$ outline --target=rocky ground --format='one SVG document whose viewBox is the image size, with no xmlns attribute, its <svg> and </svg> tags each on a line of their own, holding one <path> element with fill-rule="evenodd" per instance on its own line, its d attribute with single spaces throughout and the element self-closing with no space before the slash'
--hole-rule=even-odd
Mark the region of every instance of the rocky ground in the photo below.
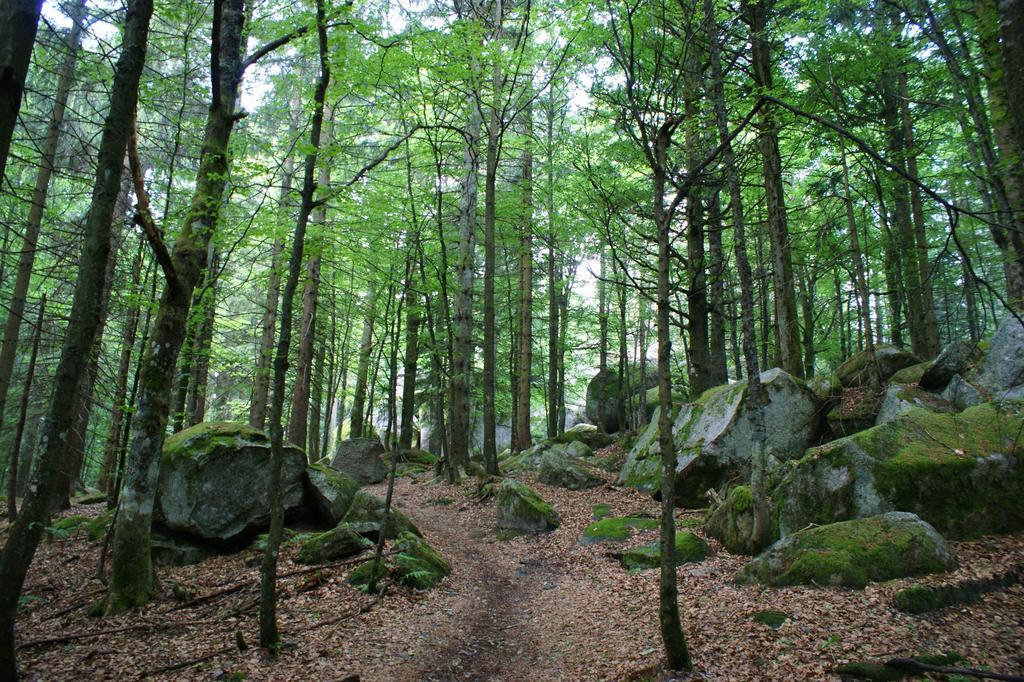
<svg viewBox="0 0 1024 682">
<path fill-rule="evenodd" d="M 547 534 L 509 537 L 495 529 L 495 502 L 475 502 L 473 481 L 456 486 L 433 482 L 425 475 L 401 478 L 396 485 L 396 504 L 414 519 L 430 543 L 452 563 L 453 573 L 437 588 L 423 593 L 392 586 L 381 599 L 358 592 L 344 581 L 350 564 L 313 570 L 290 561 L 296 548 L 287 550 L 281 564 L 280 622 L 287 642 L 277 659 L 269 660 L 256 648 L 259 553 L 251 550 L 186 567 L 160 569 L 161 594 L 147 609 L 108 620 L 88 616 L 89 607 L 103 591 L 96 574 L 101 544 L 76 535 L 42 544 L 27 581 L 17 635 L 19 664 L 27 680 L 84 679 L 310 679 L 415 680 L 656 679 L 661 653 L 657 624 L 657 570 L 628 574 L 620 568 L 614 552 L 655 539 L 656 531 L 639 531 L 625 545 L 578 544 L 597 504 L 608 504 L 613 515 L 657 514 L 657 504 L 642 493 L 609 485 L 579 493 L 551 487 L 526 478 L 561 514 L 561 528 Z M 730 580 L 748 558 L 729 554 L 712 541 L 716 553 L 704 561 L 679 567 L 680 601 L 696 668 L 695 680 L 836 679 L 835 667 L 846 662 L 955 650 L 975 666 L 1024 675 L 1024 586 L 985 595 L 979 603 L 911 617 L 892 608 L 892 594 L 914 581 L 900 580 L 871 585 L 865 590 L 736 586 Z M 934 585 L 994 575 L 1024 563 L 1024 534 L 950 543 L 961 564 L 955 572 L 918 581 Z M 767 607 L 785 612 L 787 619 L 777 630 L 752 620 L 752 614 Z M 700 512 L 680 512 L 680 525 L 696 525 Z M 77 507 L 69 513 L 97 514 L 101 507 Z"/>
</svg>

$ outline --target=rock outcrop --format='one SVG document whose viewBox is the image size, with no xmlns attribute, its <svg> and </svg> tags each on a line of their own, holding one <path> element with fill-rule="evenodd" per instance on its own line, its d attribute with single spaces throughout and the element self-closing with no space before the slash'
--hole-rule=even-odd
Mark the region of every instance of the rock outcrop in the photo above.
<svg viewBox="0 0 1024 682">
<path fill-rule="evenodd" d="M 554 508 L 534 490 L 525 484 L 514 479 L 504 479 L 497 490 L 497 523 L 500 528 L 532 532 L 541 532 L 555 529 L 560 525 L 560 519 Z"/>
<path fill-rule="evenodd" d="M 374 438 L 354 438 L 341 441 L 337 444 L 335 454 L 330 463 L 331 468 L 344 473 L 348 475 L 361 485 L 377 483 L 384 480 L 387 474 L 387 470 L 382 457 L 385 451 L 380 441 Z"/>
</svg>

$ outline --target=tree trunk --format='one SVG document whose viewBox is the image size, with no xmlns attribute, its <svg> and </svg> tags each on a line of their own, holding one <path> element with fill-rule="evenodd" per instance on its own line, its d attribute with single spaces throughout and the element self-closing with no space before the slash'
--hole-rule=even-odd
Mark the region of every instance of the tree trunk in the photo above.
<svg viewBox="0 0 1024 682">
<path fill-rule="evenodd" d="M 0 679 L 17 680 L 14 644 L 14 625 L 18 599 L 26 573 L 41 535 L 61 462 L 66 454 L 68 434 L 76 413 L 79 384 L 92 348 L 100 318 L 99 304 L 104 286 L 105 265 L 109 253 L 113 210 L 120 188 L 121 174 L 128 141 L 128 133 L 138 94 L 140 76 L 144 65 L 152 4 L 151 0 L 131 0 L 127 7 L 122 43 L 111 92 L 111 106 L 105 121 L 99 149 L 95 186 L 88 214 L 78 276 L 70 317 L 53 383 L 53 389 L 38 463 L 19 517 L 11 526 L 0 559 Z M 6 41 L 0 41 L 0 45 L 11 45 Z"/>
<path fill-rule="evenodd" d="M 872 331 L 869 292 L 864 263 L 864 252 L 861 247 L 858 225 L 855 216 L 849 176 L 849 170 L 845 148 L 845 138 L 840 137 L 840 150 L 841 164 L 843 173 L 844 201 L 854 269 L 854 283 L 859 305 L 859 311 L 865 330 L 865 342 L 868 350 L 873 350 Z"/>
<path fill-rule="evenodd" d="M 185 419 L 187 427 L 194 426 L 205 420 L 210 361 L 216 318 L 217 284 L 219 264 L 216 245 L 211 242 L 208 247 L 205 281 L 199 299 L 198 324 L 194 341 L 192 366 L 189 378 L 188 396 Z"/>
<path fill-rule="evenodd" d="M 464 468 L 469 459 L 471 370 L 471 361 L 473 354 L 472 322 L 475 238 L 476 228 L 477 184 L 479 165 L 477 146 L 480 135 L 482 114 L 472 93 L 468 100 L 469 109 L 463 165 L 463 177 L 459 210 L 459 229 L 454 320 L 454 337 L 451 372 L 448 427 L 450 448 L 446 460 L 446 473 L 449 481 L 458 480 L 458 469 Z"/>
<path fill-rule="evenodd" d="M 62 127 L 80 45 L 84 12 L 84 0 L 78 0 L 71 13 L 72 27 L 67 39 L 67 51 L 58 80 L 51 116 L 46 133 L 20 252 L 18 266 L 0 348 L 0 430 L 2 425 L 6 402 L 17 352 L 20 328 L 34 265 L 38 239 L 61 134 Z M 0 20 L 0 44 L 10 48 L 0 47 L 0 142 L 0 184 L 3 184 L 3 163 L 7 155 L 7 147 L 2 144 L 5 112 L 10 103 L 5 99 L 15 95 L 14 91 L 3 85 L 12 76 L 14 52 L 23 48 L 19 41 L 25 37 L 20 34 L 5 39 L 4 34 L 20 25 L 23 30 L 29 29 L 27 13 L 30 5 L 39 6 L 39 2 L 16 2 L 8 11 L 12 14 L 8 20 Z M 28 47 L 30 54 L 35 31 L 35 19 L 32 19 Z M 20 103 L 20 88 L 17 92 L 18 101 L 13 103 L 15 115 Z M 29 58 L 25 55 L 25 69 Z M 34 13 L 38 19 L 38 6 Z M 5 13 L 0 9 L 0 18 Z"/>
<path fill-rule="evenodd" d="M 519 266 L 519 285 L 520 299 L 519 303 L 518 360 L 516 370 L 518 382 L 518 404 L 516 426 L 518 447 L 522 450 L 532 445 L 530 417 L 531 412 L 532 346 L 533 342 L 532 325 L 533 291 L 533 161 L 532 145 L 533 127 L 533 106 L 527 106 L 522 112 L 524 143 L 522 163 L 523 175 L 521 182 L 523 217 L 520 231 Z"/>
<path fill-rule="evenodd" d="M 281 237 L 275 237 L 272 249 L 271 262 L 268 275 L 267 294 L 261 325 L 261 336 L 254 379 L 254 388 L 249 423 L 251 427 L 261 430 L 265 429 L 268 403 L 277 315 L 277 309 L 280 292 L 280 265 L 285 243 Z M 286 212 L 294 174 L 294 160 L 289 154 L 282 164 L 282 181 L 278 202 L 278 208 L 282 215 Z"/>
<path fill-rule="evenodd" d="M 709 377 L 712 387 L 728 383 L 725 302 L 725 288 L 726 268 L 722 240 L 722 223 L 719 200 L 719 191 L 716 187 L 709 197 L 707 210 L 708 242 L 710 254 L 710 337 L 709 346 L 710 356 Z"/>
<path fill-rule="evenodd" d="M 243 0 L 217 0 L 214 7 L 215 35 L 220 37 L 211 47 L 213 65 L 219 67 L 212 72 L 213 96 L 207 118 L 203 145 L 193 198 L 171 255 L 176 280 L 168 281 L 162 293 L 154 325 L 140 370 L 137 410 L 133 418 L 123 493 L 120 499 L 113 544 L 113 555 L 106 610 L 115 613 L 147 603 L 153 586 L 153 571 L 150 553 L 150 528 L 177 359 L 183 342 L 191 300 L 206 258 L 208 245 L 216 226 L 228 173 L 228 142 L 236 118 L 235 107 L 241 75 L 241 39 L 244 11 Z"/>
<path fill-rule="evenodd" d="M 316 188 L 316 167 L 324 118 L 324 100 L 330 77 L 328 62 L 326 21 L 323 0 L 316 0 L 316 21 L 319 47 L 320 75 L 314 94 L 314 106 L 310 128 L 309 151 L 305 157 L 301 201 L 294 233 L 287 277 L 281 298 L 280 329 L 274 361 L 273 391 L 270 409 L 270 430 L 272 458 L 268 491 L 271 502 L 270 527 L 261 569 L 261 584 L 259 618 L 259 631 L 260 645 L 272 653 L 276 652 L 280 644 L 280 637 L 276 619 L 276 574 L 279 548 L 283 533 L 284 514 L 282 496 L 281 473 L 284 456 L 284 435 L 283 415 L 292 328 L 292 307 L 303 263 L 303 254 L 306 230 L 313 207 Z"/>
<path fill-rule="evenodd" d="M 721 59 L 720 32 L 714 20 L 714 8 L 712 0 L 704 0 L 704 10 L 707 23 L 715 32 L 710 38 L 710 62 L 715 114 L 719 141 L 723 145 L 722 160 L 727 173 L 733 228 L 733 243 L 740 289 L 742 341 L 747 381 L 747 402 L 750 407 L 750 419 L 751 441 L 754 445 L 752 456 L 751 490 L 754 503 L 754 521 L 751 537 L 751 550 L 758 550 L 767 546 L 769 535 L 769 513 L 765 481 L 766 457 L 764 415 L 765 399 L 760 377 L 754 319 L 755 315 L 754 284 L 746 246 L 746 224 L 743 210 L 741 181 L 729 135 Z"/>
<path fill-rule="evenodd" d="M 0 7 L 0 185 L 4 182 L 6 164 L 20 107 L 42 5 L 42 0 L 9 0 Z M 14 666 L 12 658 L 11 671 Z"/>
<path fill-rule="evenodd" d="M 350 422 L 350 430 L 349 434 L 351 438 L 362 437 L 365 431 L 364 418 L 369 368 L 373 347 L 373 333 L 376 310 L 376 287 L 369 289 L 365 302 L 365 313 L 361 338 Z"/>
<path fill-rule="evenodd" d="M 778 139 L 779 125 L 773 108 L 763 107 L 759 113 L 759 142 L 762 156 L 773 286 L 775 322 L 778 341 L 781 367 L 792 375 L 803 378 L 803 364 L 800 346 L 795 289 Z M 742 5 L 751 33 L 751 54 L 756 90 L 768 93 L 773 89 L 770 39 L 767 33 L 767 22 L 774 0 L 744 0 Z"/>
<path fill-rule="evenodd" d="M 496 439 L 496 408 L 495 403 L 496 381 L 496 346 L 495 271 L 496 251 L 495 236 L 497 171 L 502 141 L 502 131 L 503 82 L 499 58 L 495 58 L 493 67 L 492 84 L 493 91 L 488 124 L 485 175 L 484 220 L 483 326 L 483 455 L 485 468 L 488 474 L 497 476 Z M 494 0 L 494 29 L 496 37 L 500 36 L 503 4 L 501 0 Z"/>
<path fill-rule="evenodd" d="M 45 293 L 41 296 L 35 329 L 33 336 L 29 362 L 23 386 L 18 419 L 8 466 L 7 494 L 8 502 L 8 523 L 13 523 L 17 517 L 16 497 L 19 491 L 19 461 L 31 392 L 40 342 L 46 303 L 46 297 Z"/>
<path fill-rule="evenodd" d="M 670 135 L 659 134 L 655 148 L 656 166 L 654 170 L 653 214 L 657 232 L 658 255 L 657 296 L 658 380 L 659 407 L 659 447 L 661 455 L 661 498 L 659 605 L 659 621 L 668 669 L 675 671 L 690 670 L 692 663 L 682 628 L 679 608 L 675 558 L 675 481 L 676 459 L 672 433 L 671 352 L 669 286 L 671 216 L 665 209 L 666 153 Z"/>
</svg>

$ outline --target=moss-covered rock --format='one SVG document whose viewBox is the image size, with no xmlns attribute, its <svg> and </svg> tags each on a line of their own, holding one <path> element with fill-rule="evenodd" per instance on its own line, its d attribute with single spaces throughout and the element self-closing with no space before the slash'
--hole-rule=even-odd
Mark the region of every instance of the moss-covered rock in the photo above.
<svg viewBox="0 0 1024 682">
<path fill-rule="evenodd" d="M 504 479 L 498 489 L 497 496 L 497 522 L 499 527 L 503 528 L 526 531 L 546 531 L 556 529 L 560 523 L 559 517 L 551 505 L 534 490 L 525 484 L 514 479 Z"/>
<path fill-rule="evenodd" d="M 893 604 L 899 610 L 906 613 L 918 614 L 936 610 L 942 606 L 938 593 L 934 589 L 920 585 L 916 585 L 899 591 L 893 596 Z"/>
<path fill-rule="evenodd" d="M 398 538 L 395 546 L 399 553 L 394 560 L 398 583 L 418 589 L 427 589 L 440 583 L 451 571 L 450 564 L 434 549 L 425 540 L 405 531 Z"/>
<path fill-rule="evenodd" d="M 378 591 L 382 584 L 394 568 L 394 564 L 383 557 L 379 562 L 370 559 L 356 567 L 350 574 L 347 580 L 349 584 L 363 591 L 369 591 L 372 577 Z"/>
<path fill-rule="evenodd" d="M 296 558 L 298 562 L 306 564 L 318 564 L 341 560 L 357 555 L 366 549 L 373 546 L 371 542 L 360 535 L 347 523 L 340 523 L 334 528 L 328 531 L 310 536 L 303 544 Z"/>
<path fill-rule="evenodd" d="M 908 412 L 915 407 L 925 409 L 934 412 L 947 414 L 955 411 L 953 407 L 941 396 L 923 389 L 915 384 L 903 384 L 891 383 L 886 389 L 879 409 L 875 424 L 884 424 Z"/>
<path fill-rule="evenodd" d="M 385 501 L 364 490 L 360 490 L 355 494 L 350 508 L 343 520 L 355 532 L 374 541 L 378 539 L 382 526 L 386 538 L 393 539 L 403 532 L 410 532 L 416 535 L 422 535 L 410 519 L 392 505 L 385 522 L 384 508 Z"/>
<path fill-rule="evenodd" d="M 918 384 L 924 375 L 933 366 L 933 361 L 925 361 L 902 369 L 893 374 L 890 378 L 890 382 L 896 384 Z"/>
<path fill-rule="evenodd" d="M 868 386 L 842 389 L 839 401 L 829 412 L 826 418 L 830 429 L 835 436 L 840 437 L 848 436 L 873 426 L 879 411 L 880 400 L 876 391 Z"/>
<path fill-rule="evenodd" d="M 271 459 L 270 441 L 267 435 L 242 424 L 219 422 L 205 422 L 171 436 L 165 441 L 153 521 L 176 533 L 185 533 L 208 541 L 229 542 L 265 528 L 269 521 L 270 501 L 268 495 Z M 282 499 L 286 511 L 299 507 L 303 500 L 303 483 L 306 466 L 305 455 L 300 449 L 286 444 L 281 473 Z"/>
<path fill-rule="evenodd" d="M 777 629 L 789 618 L 785 612 L 773 609 L 766 609 L 755 612 L 751 617 L 754 621 L 760 624 L 765 625 L 773 629 Z"/>
<path fill-rule="evenodd" d="M 742 583 L 757 582 L 773 586 L 796 585 L 841 586 L 862 588 L 871 582 L 951 570 L 957 564 L 946 543 L 934 528 L 913 514 L 902 512 L 892 512 L 883 515 L 805 529 L 780 540 L 747 564 L 735 578 Z"/>
<path fill-rule="evenodd" d="M 963 375 L 970 371 L 983 356 L 981 351 L 977 344 L 966 341 L 956 341 L 947 345 L 929 366 L 923 372 L 915 383 L 919 383 L 922 388 L 939 391 L 946 387 L 954 375 Z"/>
<path fill-rule="evenodd" d="M 566 444 L 568 443 L 579 442 L 585 445 L 592 450 L 597 450 L 606 447 L 615 441 L 614 437 L 601 431 L 598 427 L 592 424 L 583 423 L 579 423 L 550 440 L 553 442 Z"/>
<path fill-rule="evenodd" d="M 93 541 L 101 539 L 107 532 L 113 519 L 113 511 L 108 510 L 96 516 L 80 515 L 72 515 L 56 520 L 47 530 L 51 536 L 63 538 L 78 534 L 83 534 Z"/>
<path fill-rule="evenodd" d="M 710 549 L 704 540 L 690 532 L 682 531 L 675 534 L 675 562 L 677 566 L 687 563 L 699 562 L 708 556 Z M 619 560 L 625 570 L 634 571 L 660 567 L 661 555 L 660 541 L 653 542 L 625 551 Z"/>
<path fill-rule="evenodd" d="M 373 484 L 384 480 L 387 474 L 387 470 L 383 458 L 385 451 L 379 439 L 373 438 L 350 438 L 337 443 L 335 454 L 330 463 L 331 468 L 351 476 L 355 481 L 361 485 Z"/>
<path fill-rule="evenodd" d="M 538 480 L 544 484 L 574 490 L 582 490 L 596 487 L 605 484 L 604 479 L 590 471 L 587 466 L 579 460 L 565 456 L 554 450 L 550 450 L 542 456 L 538 469 Z"/>
<path fill-rule="evenodd" d="M 779 529 L 784 536 L 813 523 L 821 525 L 898 510 L 913 512 L 950 538 L 968 538 L 990 533 L 1010 532 L 1024 528 L 1024 443 L 1019 435 L 1024 431 L 1024 403 L 987 403 L 956 414 L 939 414 L 916 408 L 895 419 L 852 436 L 808 450 L 802 459 L 789 463 L 787 472 L 771 495 L 779 509 Z"/>
<path fill-rule="evenodd" d="M 981 404 L 986 401 L 983 393 L 976 387 L 957 374 L 953 376 L 942 393 L 942 398 L 950 404 L 954 410 L 961 411 Z"/>
<path fill-rule="evenodd" d="M 580 539 L 580 544 L 585 545 L 608 542 L 621 542 L 629 539 L 632 535 L 634 530 L 648 530 L 658 528 L 660 523 L 658 519 L 646 517 L 607 517 L 587 526 Z"/>
<path fill-rule="evenodd" d="M 676 457 L 675 485 L 678 503 L 683 506 L 703 507 L 705 493 L 710 488 L 720 488 L 733 479 L 746 480 L 750 474 L 751 454 L 755 450 L 750 425 L 750 411 L 746 401 L 747 383 L 738 383 L 709 389 L 695 403 L 681 406 L 673 425 L 673 441 Z M 820 435 L 822 423 L 818 400 L 805 384 L 780 369 L 771 369 L 760 376 L 767 400 L 764 412 L 765 431 L 770 463 L 800 456 Z M 652 493 L 660 490 L 660 461 L 657 429 L 653 421 L 634 446 L 619 476 L 619 483 L 633 486 Z"/>
<path fill-rule="evenodd" d="M 874 351 L 860 351 L 849 358 L 836 370 L 836 376 L 841 385 L 845 388 L 864 386 L 879 386 L 891 378 L 897 371 L 920 363 L 919 359 L 911 353 L 893 346 L 883 345 L 876 347 Z"/>
<path fill-rule="evenodd" d="M 359 484 L 348 475 L 321 464 L 312 464 L 305 470 L 305 487 L 308 503 L 325 522 L 335 525 L 346 515 L 359 488 Z"/>
<path fill-rule="evenodd" d="M 753 497 L 749 486 L 741 485 L 731 489 L 724 501 L 710 512 L 704 526 L 705 531 L 709 536 L 719 540 L 728 551 L 735 554 L 753 554 L 752 540 L 754 515 L 753 510 Z"/>
</svg>

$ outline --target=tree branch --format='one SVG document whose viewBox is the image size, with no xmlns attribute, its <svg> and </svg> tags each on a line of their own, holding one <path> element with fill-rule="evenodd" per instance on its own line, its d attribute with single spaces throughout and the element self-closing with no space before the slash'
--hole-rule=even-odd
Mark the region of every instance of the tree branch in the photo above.
<svg viewBox="0 0 1024 682">
<path fill-rule="evenodd" d="M 141 227 L 160 266 L 164 273 L 169 285 L 177 287 L 180 283 L 170 255 L 152 216 L 149 197 L 145 187 L 141 163 L 139 159 L 137 144 L 137 125 L 133 116 L 128 141 L 128 151 L 129 161 L 137 202 L 137 210 L 133 221 Z"/>
</svg>

